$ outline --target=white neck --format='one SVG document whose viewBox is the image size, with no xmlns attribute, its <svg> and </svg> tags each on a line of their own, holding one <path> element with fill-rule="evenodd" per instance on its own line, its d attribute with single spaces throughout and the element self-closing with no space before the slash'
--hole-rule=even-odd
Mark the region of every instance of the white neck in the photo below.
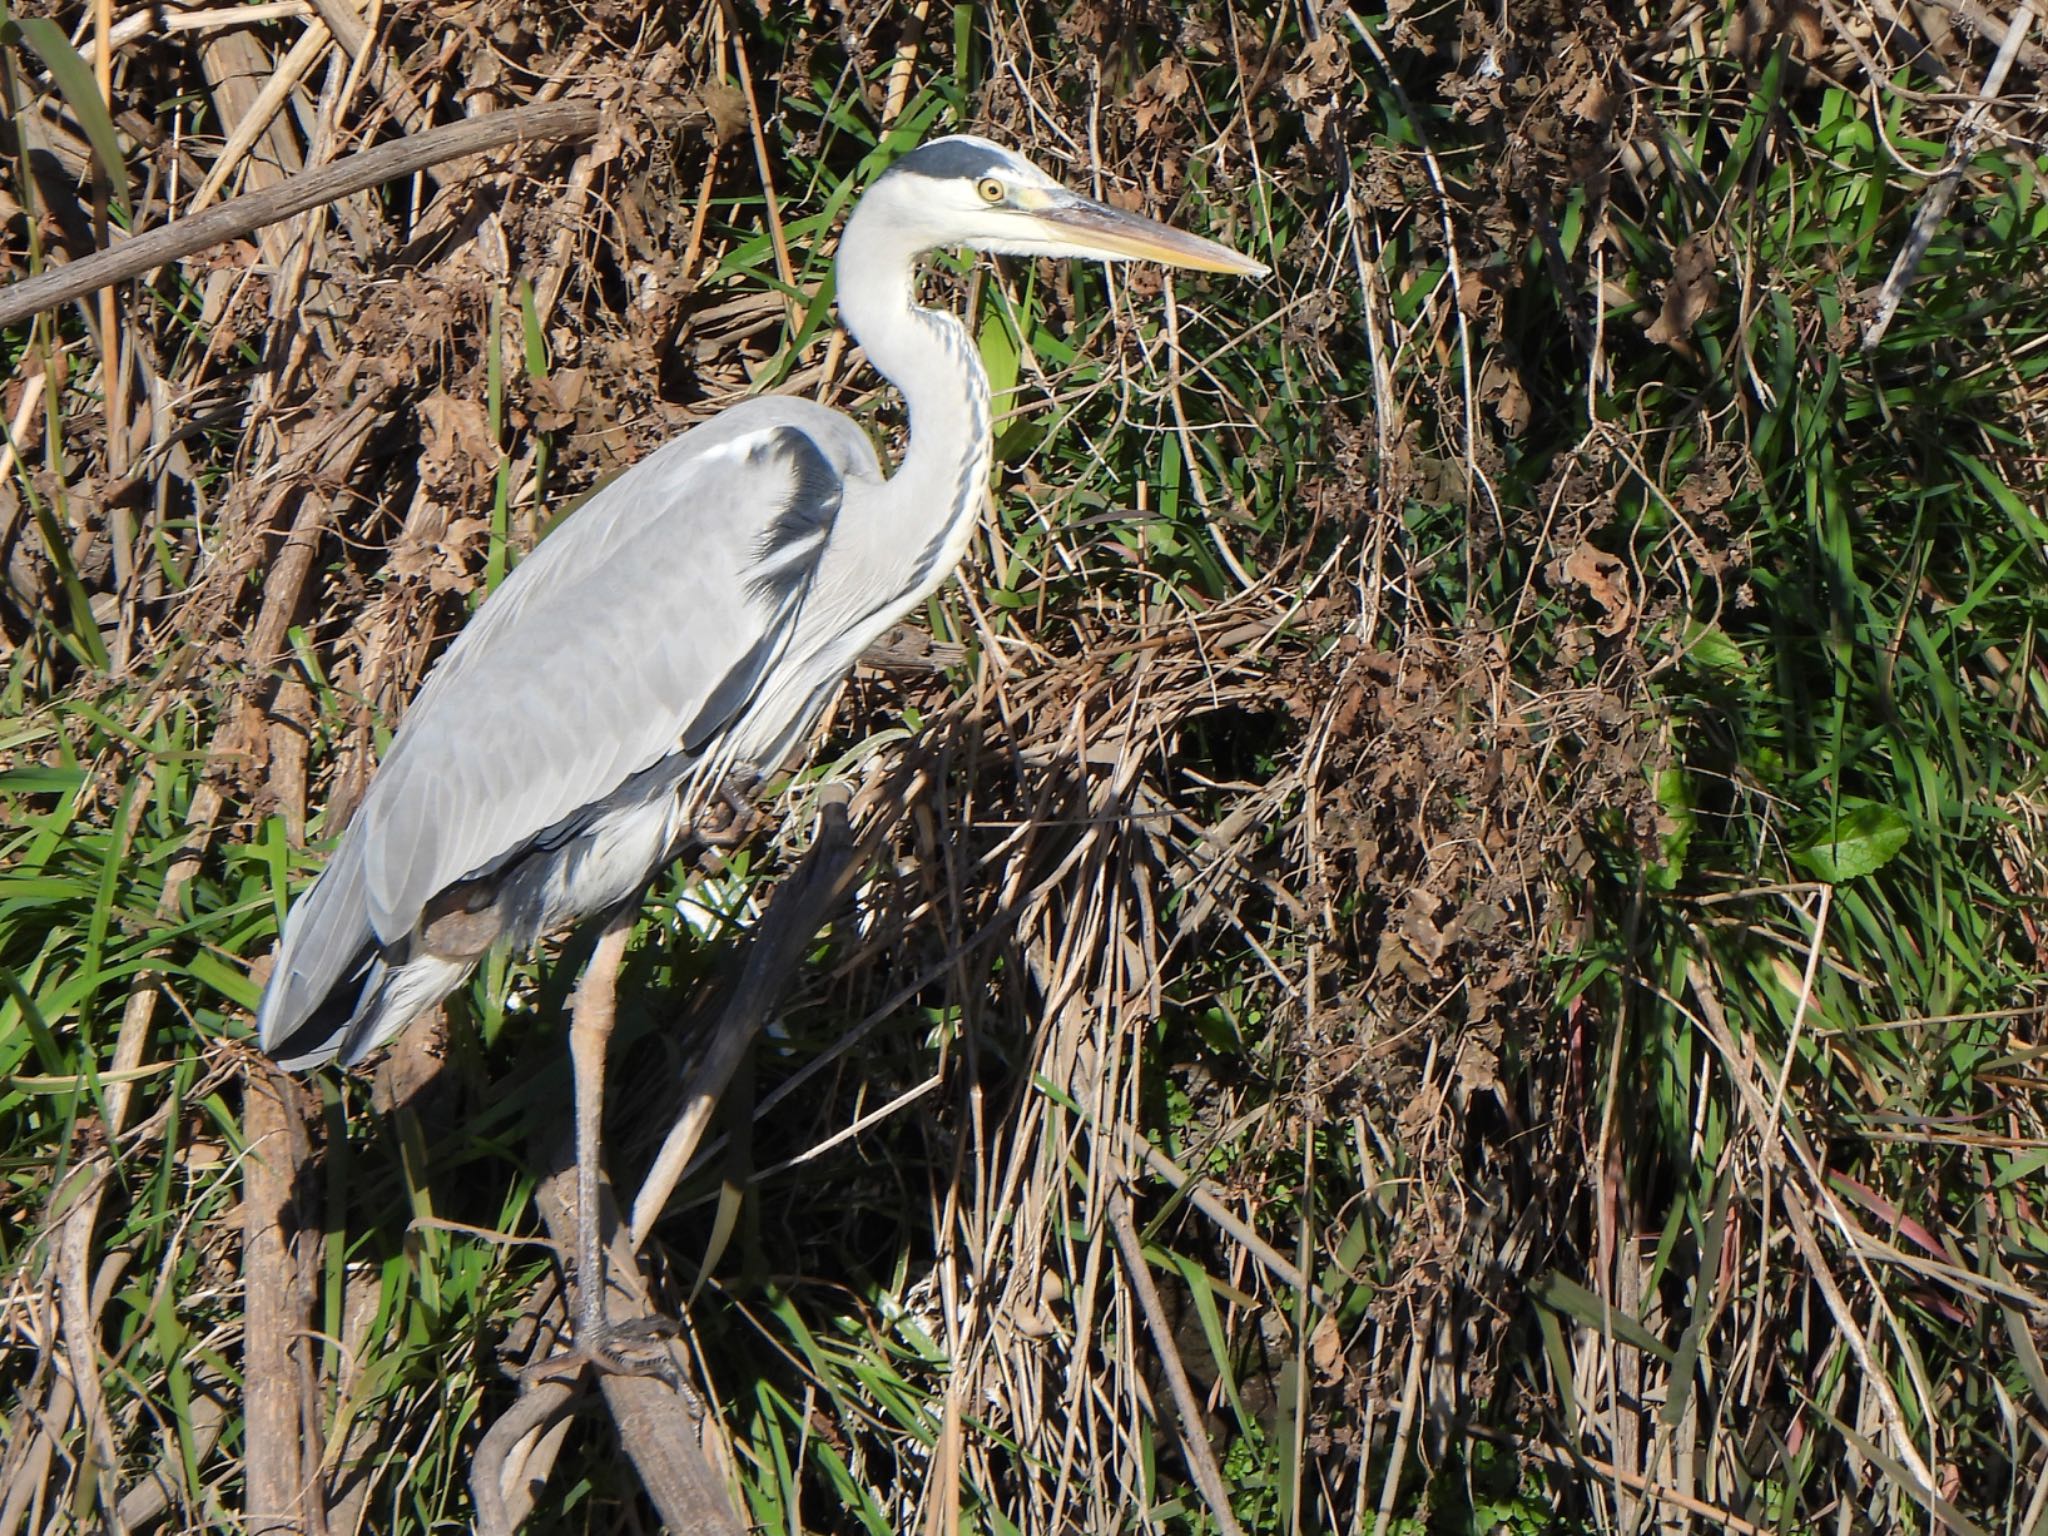
<svg viewBox="0 0 2048 1536">
<path fill-rule="evenodd" d="M 882 215 L 875 215 L 871 198 L 858 206 L 846 226 L 836 263 L 838 307 L 842 323 L 864 349 L 871 364 L 904 395 L 911 428 L 907 448 L 889 482 L 889 519 L 898 526 L 873 534 L 898 540 L 897 559 L 917 559 L 897 612 L 933 591 L 957 565 L 970 539 L 987 481 L 992 445 L 988 380 L 968 333 L 955 316 L 916 305 L 913 291 L 921 248 Z"/>
</svg>

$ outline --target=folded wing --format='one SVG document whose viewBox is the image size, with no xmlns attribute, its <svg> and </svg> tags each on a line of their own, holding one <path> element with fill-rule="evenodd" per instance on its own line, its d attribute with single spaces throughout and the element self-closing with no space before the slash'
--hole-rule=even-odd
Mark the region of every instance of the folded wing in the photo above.
<svg viewBox="0 0 2048 1536">
<path fill-rule="evenodd" d="M 336 1041 L 351 1009 L 335 997 L 383 949 L 405 941 L 438 891 L 507 862 L 541 834 L 676 752 L 702 753 L 747 705 L 783 649 L 841 505 L 849 463 L 845 444 L 789 425 L 750 425 L 753 412 L 680 437 L 626 473 L 570 516 L 490 597 L 434 669 L 407 714 L 328 870 L 292 909 L 257 1023 L 266 1050 L 286 1043 L 300 1061 L 320 1059 L 328 1032 L 305 1026 L 332 1013 Z"/>
</svg>

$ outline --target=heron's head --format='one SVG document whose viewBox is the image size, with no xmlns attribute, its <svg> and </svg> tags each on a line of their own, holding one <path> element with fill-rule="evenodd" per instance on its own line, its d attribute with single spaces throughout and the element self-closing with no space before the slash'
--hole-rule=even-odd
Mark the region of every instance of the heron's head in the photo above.
<svg viewBox="0 0 2048 1536">
<path fill-rule="evenodd" d="M 920 249 L 964 247 L 1005 255 L 1151 261 L 1175 267 L 1262 277 L 1269 268 L 1223 245 L 1092 200 L 1068 190 L 1021 155 L 979 137 L 961 135 L 929 141 L 900 159 L 867 191 L 856 216 L 863 225 L 885 221 L 893 236 Z"/>
</svg>

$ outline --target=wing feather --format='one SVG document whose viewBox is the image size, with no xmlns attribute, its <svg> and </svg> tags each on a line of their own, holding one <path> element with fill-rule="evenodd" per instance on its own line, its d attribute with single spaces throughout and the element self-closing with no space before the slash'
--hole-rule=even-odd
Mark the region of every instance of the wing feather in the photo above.
<svg viewBox="0 0 2048 1536">
<path fill-rule="evenodd" d="M 845 474 L 875 475 L 873 454 L 850 425 L 807 401 L 753 402 L 665 446 L 586 502 L 515 569 L 432 670 L 324 874 L 292 907 L 257 1022 L 262 1042 L 302 1066 L 332 1057 L 353 1009 L 330 995 L 374 965 L 377 952 L 411 934 L 428 899 L 451 884 L 505 861 L 543 833 L 681 748 L 700 749 L 752 699 L 784 647 L 843 500 Z"/>
<path fill-rule="evenodd" d="M 744 704 L 781 647 L 843 497 L 842 476 L 805 432 L 785 426 L 757 431 L 685 456 L 660 451 L 609 487 L 521 564 L 450 649 L 412 706 L 350 832 L 366 838 L 365 883 L 370 924 L 387 944 L 412 929 L 425 902 L 445 886 L 483 870 L 688 742 L 699 744 Z"/>
</svg>

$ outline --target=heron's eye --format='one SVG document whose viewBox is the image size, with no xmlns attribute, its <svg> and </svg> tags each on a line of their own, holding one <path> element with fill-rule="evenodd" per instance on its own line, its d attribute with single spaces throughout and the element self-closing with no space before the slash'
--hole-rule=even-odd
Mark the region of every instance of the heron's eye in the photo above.
<svg viewBox="0 0 2048 1536">
<path fill-rule="evenodd" d="M 1000 179 L 990 176 L 981 179 L 977 185 L 977 190 L 982 199 L 989 204 L 999 204 L 1005 200 L 1006 190 Z"/>
</svg>

